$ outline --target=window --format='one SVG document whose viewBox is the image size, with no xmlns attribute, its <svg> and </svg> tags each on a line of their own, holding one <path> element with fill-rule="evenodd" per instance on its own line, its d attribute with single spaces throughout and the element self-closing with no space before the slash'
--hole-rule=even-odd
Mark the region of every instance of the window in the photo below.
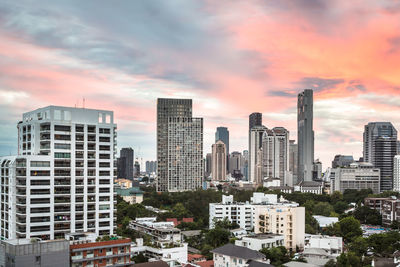
<svg viewBox="0 0 400 267">
<path fill-rule="evenodd" d="M 65 153 L 55 152 L 55 158 L 71 158 L 71 157 L 70 153 Z"/>
<path fill-rule="evenodd" d="M 50 162 L 48 161 L 31 161 L 30 166 L 33 167 L 50 167 Z"/>
<path fill-rule="evenodd" d="M 57 149 L 68 149 L 68 151 L 71 147 L 71 145 L 69 144 L 65 144 L 55 143 L 54 148 Z"/>
<path fill-rule="evenodd" d="M 54 120 L 61 120 L 61 110 L 54 110 Z"/>
</svg>

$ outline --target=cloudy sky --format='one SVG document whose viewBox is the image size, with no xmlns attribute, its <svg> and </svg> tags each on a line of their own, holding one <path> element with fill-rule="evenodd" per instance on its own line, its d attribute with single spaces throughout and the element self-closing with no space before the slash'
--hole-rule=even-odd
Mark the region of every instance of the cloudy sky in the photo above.
<svg viewBox="0 0 400 267">
<path fill-rule="evenodd" d="M 144 160 L 155 159 L 156 98 L 161 97 L 192 98 L 194 103 L 194 116 L 204 117 L 205 131 L 204 153 L 210 152 L 216 126 L 228 126 L 231 136 L 230 151 L 247 149 L 248 115 L 254 111 L 262 112 L 264 125 L 268 127 L 283 126 L 290 130 L 292 139 L 296 139 L 296 115 L 297 93 L 306 87 L 314 89 L 315 156 L 323 161 L 326 168 L 335 154 L 352 154 L 356 157 L 361 156 L 363 125 L 370 121 L 390 121 L 400 130 L 400 2 L 393 0 L 289 0 L 219 1 L 159 0 L 134 1 L 56 0 L 29 1 L 1 0 L 0 5 L 0 140 L 0 155 L 16 154 L 16 125 L 23 112 L 49 105 L 81 106 L 84 97 L 88 108 L 114 110 L 119 132 L 118 146 L 133 146 Z"/>
</svg>

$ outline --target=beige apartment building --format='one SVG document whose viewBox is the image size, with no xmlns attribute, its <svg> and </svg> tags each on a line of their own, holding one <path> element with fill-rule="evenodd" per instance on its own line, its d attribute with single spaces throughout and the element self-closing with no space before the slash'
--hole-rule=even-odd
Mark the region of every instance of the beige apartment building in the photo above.
<svg viewBox="0 0 400 267">
<path fill-rule="evenodd" d="M 305 227 L 305 207 L 295 207 L 275 206 L 269 207 L 255 206 L 255 217 L 254 230 L 256 234 L 261 233 L 272 233 L 282 235 L 284 236 L 284 246 L 288 249 L 295 251 L 297 246 L 300 250 L 304 248 Z"/>
</svg>

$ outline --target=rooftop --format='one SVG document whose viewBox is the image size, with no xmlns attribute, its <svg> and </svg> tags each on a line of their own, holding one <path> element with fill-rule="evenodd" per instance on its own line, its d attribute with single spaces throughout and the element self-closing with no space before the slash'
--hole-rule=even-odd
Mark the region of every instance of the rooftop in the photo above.
<svg viewBox="0 0 400 267">
<path fill-rule="evenodd" d="M 243 247 L 234 245 L 230 243 L 227 244 L 221 247 L 219 247 L 211 251 L 213 253 L 225 255 L 234 257 L 248 260 L 251 259 L 261 259 L 265 258 L 265 255 L 257 251 L 253 250 Z"/>
<path fill-rule="evenodd" d="M 262 234 L 258 234 L 245 236 L 247 238 L 260 239 L 258 240 L 269 239 L 276 237 L 283 237 L 283 235 L 271 233 L 260 233 Z"/>
</svg>

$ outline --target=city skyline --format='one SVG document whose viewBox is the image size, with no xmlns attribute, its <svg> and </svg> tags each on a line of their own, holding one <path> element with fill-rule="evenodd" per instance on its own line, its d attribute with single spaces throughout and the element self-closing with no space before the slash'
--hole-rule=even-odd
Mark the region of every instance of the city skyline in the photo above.
<svg viewBox="0 0 400 267">
<path fill-rule="evenodd" d="M 119 126 L 118 149 L 131 146 L 143 160 L 156 160 L 156 99 L 161 97 L 194 99 L 194 117 L 204 117 L 204 156 L 210 152 L 216 126 L 228 127 L 230 134 L 230 151 L 244 151 L 248 145 L 248 115 L 254 112 L 263 112 L 263 124 L 269 128 L 280 126 L 290 130 L 290 139 L 297 139 L 296 114 L 296 98 L 298 93 L 307 88 L 314 89 L 315 158 L 322 160 L 324 170 L 337 154 L 353 155 L 356 160 L 362 155 L 362 137 L 364 124 L 375 121 L 391 121 L 396 129 L 400 128 L 399 101 L 399 40 L 397 28 L 400 24 L 398 17 L 400 5 L 391 1 L 365 2 L 361 5 L 339 1 L 324 2 L 316 1 L 294 3 L 287 1 L 265 5 L 257 1 L 238 3 L 220 1 L 216 3 L 147 1 L 143 3 L 126 3 L 110 8 L 111 3 L 68 2 L 62 3 L 46 2 L 40 7 L 28 1 L 6 1 L 0 5 L 3 19 L 0 23 L 2 47 L 0 66 L 4 77 L 0 81 L 0 107 L 3 112 L 0 155 L 17 154 L 16 126 L 21 113 L 48 105 L 81 106 L 84 98 L 86 108 L 113 110 Z M 144 21 L 151 21 L 155 11 L 160 20 L 144 25 Z"/>
</svg>

